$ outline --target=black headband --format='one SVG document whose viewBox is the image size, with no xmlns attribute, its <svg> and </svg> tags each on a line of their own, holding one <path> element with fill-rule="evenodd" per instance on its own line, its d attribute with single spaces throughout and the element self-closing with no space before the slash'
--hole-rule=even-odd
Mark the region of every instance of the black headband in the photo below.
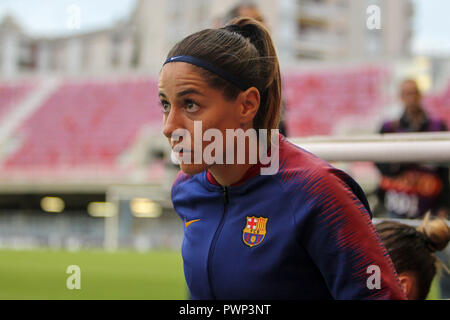
<svg viewBox="0 0 450 320">
<path fill-rule="evenodd" d="M 234 75 L 214 65 L 207 61 L 191 56 L 186 56 L 182 55 L 180 56 L 174 56 L 169 58 L 165 61 L 163 65 L 172 62 L 184 62 L 192 64 L 207 70 L 217 75 L 233 84 L 243 91 L 247 90 L 248 88 L 253 87 L 247 83 Z"/>
</svg>

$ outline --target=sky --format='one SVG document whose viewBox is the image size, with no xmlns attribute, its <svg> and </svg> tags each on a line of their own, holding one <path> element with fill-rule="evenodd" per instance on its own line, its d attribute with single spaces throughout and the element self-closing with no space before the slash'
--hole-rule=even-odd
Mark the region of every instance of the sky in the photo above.
<svg viewBox="0 0 450 320">
<path fill-rule="evenodd" d="M 450 0 L 414 0 L 415 8 L 414 30 L 415 32 L 412 47 L 413 52 L 420 53 L 442 53 L 450 54 Z"/>
<path fill-rule="evenodd" d="M 71 28 L 67 26 L 69 19 L 73 12 L 69 9 L 72 5 L 76 5 L 80 10 L 80 26 L 82 31 L 104 27 L 110 25 L 119 19 L 127 16 L 134 7 L 136 0 L 0 0 L 0 20 L 7 12 L 11 14 L 20 21 L 21 26 L 29 33 L 33 35 L 56 35 L 80 32 L 75 28 Z"/>
<path fill-rule="evenodd" d="M 64 33 L 75 33 L 79 30 L 67 26 L 68 18 L 71 14 L 70 7 L 73 3 L 80 8 L 80 27 L 85 31 L 107 26 L 124 17 L 131 11 L 137 0 L 0 0 L 0 19 L 8 12 L 13 14 L 20 22 L 26 31 L 33 35 L 56 35 Z M 412 50 L 417 55 L 430 53 L 435 54 L 450 54 L 450 0 L 412 0 L 415 4 L 414 31 Z"/>
</svg>

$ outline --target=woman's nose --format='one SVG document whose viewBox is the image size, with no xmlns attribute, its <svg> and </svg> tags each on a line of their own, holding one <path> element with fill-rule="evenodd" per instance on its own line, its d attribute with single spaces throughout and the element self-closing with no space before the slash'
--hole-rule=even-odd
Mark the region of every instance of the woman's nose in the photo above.
<svg viewBox="0 0 450 320">
<path fill-rule="evenodd" d="M 179 115 L 176 111 L 175 108 L 171 108 L 171 109 L 168 114 L 164 119 L 163 127 L 163 131 L 162 131 L 165 136 L 170 139 L 172 136 L 173 132 L 177 129 L 181 128 L 181 120 Z"/>
</svg>

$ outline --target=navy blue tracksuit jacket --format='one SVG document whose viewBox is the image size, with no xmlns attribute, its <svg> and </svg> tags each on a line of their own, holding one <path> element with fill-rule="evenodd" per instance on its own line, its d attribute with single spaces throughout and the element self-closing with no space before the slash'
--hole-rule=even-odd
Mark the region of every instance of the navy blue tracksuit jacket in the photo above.
<svg viewBox="0 0 450 320">
<path fill-rule="evenodd" d="M 371 222 L 371 212 L 363 191 L 351 177 L 308 152 L 292 144 L 280 134 L 279 143 L 279 172 L 274 175 L 260 175 L 260 165 L 253 166 L 239 183 L 228 187 L 221 187 L 207 171 L 191 176 L 179 172 L 172 189 L 172 199 L 175 210 L 185 223 L 182 253 L 185 277 L 192 299 L 306 299 L 310 300 L 327 299 L 404 299 L 394 267 Z M 373 277 L 373 265 L 379 268 L 379 288 Z"/>
</svg>

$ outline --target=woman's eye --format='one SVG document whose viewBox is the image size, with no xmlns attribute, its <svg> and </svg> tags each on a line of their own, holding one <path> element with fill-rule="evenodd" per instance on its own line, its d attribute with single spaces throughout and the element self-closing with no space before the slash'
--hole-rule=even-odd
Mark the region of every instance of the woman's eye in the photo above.
<svg viewBox="0 0 450 320">
<path fill-rule="evenodd" d="M 198 111 L 200 107 L 195 102 L 191 100 L 187 100 L 185 103 L 185 107 L 188 112 L 194 112 Z"/>
<path fill-rule="evenodd" d="M 170 104 L 166 101 L 160 101 L 160 103 L 162 107 L 163 112 L 169 112 L 170 108 Z"/>
</svg>

